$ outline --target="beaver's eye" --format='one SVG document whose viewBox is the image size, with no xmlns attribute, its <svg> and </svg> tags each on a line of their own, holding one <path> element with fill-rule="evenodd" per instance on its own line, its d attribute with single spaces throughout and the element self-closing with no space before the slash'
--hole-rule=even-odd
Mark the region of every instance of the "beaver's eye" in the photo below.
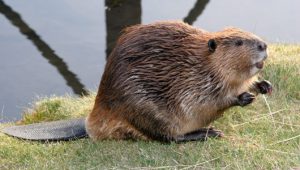
<svg viewBox="0 0 300 170">
<path fill-rule="evenodd" d="M 243 45 L 243 41 L 241 40 L 239 40 L 234 43 L 236 44 L 234 45 L 239 46 Z"/>
</svg>

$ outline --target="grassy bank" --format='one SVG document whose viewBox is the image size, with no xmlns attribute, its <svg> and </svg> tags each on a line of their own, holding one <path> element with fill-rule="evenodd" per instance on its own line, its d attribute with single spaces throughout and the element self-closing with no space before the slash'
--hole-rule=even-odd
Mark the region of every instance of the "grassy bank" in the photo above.
<svg viewBox="0 0 300 170">
<path fill-rule="evenodd" d="M 286 45 L 271 45 L 270 50 L 270 58 L 261 76 L 272 82 L 274 86 L 273 96 L 261 96 L 250 106 L 243 108 L 235 108 L 228 110 L 225 116 L 213 123 L 215 127 L 223 130 L 226 136 L 222 139 L 210 139 L 206 142 L 193 142 L 182 144 L 162 144 L 157 142 L 133 141 L 101 141 L 95 143 L 88 139 L 83 139 L 69 142 L 45 143 L 23 141 L 8 137 L 0 133 L 0 169 L 99 169 L 106 168 L 117 169 L 132 168 L 137 169 L 143 168 L 164 169 L 190 169 L 194 168 L 203 169 L 225 168 L 230 169 L 288 169 L 300 166 L 300 46 Z M 95 94 L 84 98 L 60 97 L 52 97 L 38 100 L 18 124 L 23 124 L 85 116 L 91 110 Z M 4 123 L 0 128 L 9 125 Z"/>
</svg>

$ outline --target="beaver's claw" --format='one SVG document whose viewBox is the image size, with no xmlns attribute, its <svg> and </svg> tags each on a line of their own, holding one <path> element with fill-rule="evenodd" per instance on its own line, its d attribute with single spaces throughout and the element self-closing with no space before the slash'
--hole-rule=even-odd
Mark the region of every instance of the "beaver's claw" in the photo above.
<svg viewBox="0 0 300 170">
<path fill-rule="evenodd" d="M 245 92 L 243 93 L 238 96 L 237 104 L 240 106 L 245 106 L 251 103 L 252 103 L 255 98 L 255 95 L 251 93 L 247 92 Z"/>
<path fill-rule="evenodd" d="M 269 81 L 265 80 L 262 81 L 257 83 L 256 82 L 256 86 L 259 91 L 259 93 L 264 94 L 271 94 L 272 92 L 272 88 L 273 90 L 271 83 Z"/>
</svg>

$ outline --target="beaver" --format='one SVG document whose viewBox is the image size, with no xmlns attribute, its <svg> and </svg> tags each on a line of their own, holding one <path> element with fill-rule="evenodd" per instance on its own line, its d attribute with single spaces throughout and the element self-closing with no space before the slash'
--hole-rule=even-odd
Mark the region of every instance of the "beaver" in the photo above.
<svg viewBox="0 0 300 170">
<path fill-rule="evenodd" d="M 115 47 L 108 58 L 92 111 L 85 120 L 70 120 L 51 123 L 9 128 L 3 131 L 8 134 L 19 137 L 34 140 L 66 140 L 87 135 L 94 140 L 113 139 L 157 140 L 164 142 L 184 142 L 196 140 L 205 140 L 209 137 L 223 136 L 222 132 L 208 126 L 211 122 L 223 115 L 225 110 L 234 106 L 245 106 L 253 102 L 256 95 L 269 93 L 273 90 L 269 81 L 258 81 L 257 74 L 264 66 L 264 62 L 267 57 L 267 45 L 262 39 L 255 35 L 237 28 L 227 28 L 218 32 L 209 32 L 178 21 L 166 21 L 143 25 L 137 25 L 126 28 L 118 40 Z"/>
<path fill-rule="evenodd" d="M 225 110 L 233 106 L 245 106 L 251 103 L 258 93 L 267 94 L 273 89 L 269 81 L 258 81 L 256 74 L 263 68 L 264 61 L 267 57 L 267 45 L 262 39 L 255 35 L 237 28 L 227 28 L 219 32 L 209 32 L 191 26 L 182 22 L 172 22 L 168 21 L 144 25 L 136 25 L 125 29 L 118 40 L 114 49 L 108 58 L 104 73 L 98 91 L 93 109 L 86 119 L 86 129 L 89 137 L 95 140 L 108 139 L 134 139 L 168 141 L 177 141 L 204 140 L 208 137 L 215 137 L 223 135 L 221 131 L 205 127 L 223 114 Z"/>
</svg>

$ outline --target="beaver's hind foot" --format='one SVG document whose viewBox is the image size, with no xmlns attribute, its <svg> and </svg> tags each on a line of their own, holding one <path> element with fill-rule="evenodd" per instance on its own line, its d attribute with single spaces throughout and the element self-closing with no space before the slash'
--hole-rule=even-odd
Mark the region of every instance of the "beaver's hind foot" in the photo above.
<svg viewBox="0 0 300 170">
<path fill-rule="evenodd" d="M 222 137 L 224 136 L 223 132 L 219 130 L 217 130 L 211 127 L 207 128 L 202 128 L 196 131 L 188 133 L 184 135 L 176 137 L 175 140 L 176 143 L 179 143 L 193 141 L 205 141 L 209 138 L 213 138 Z"/>
</svg>

